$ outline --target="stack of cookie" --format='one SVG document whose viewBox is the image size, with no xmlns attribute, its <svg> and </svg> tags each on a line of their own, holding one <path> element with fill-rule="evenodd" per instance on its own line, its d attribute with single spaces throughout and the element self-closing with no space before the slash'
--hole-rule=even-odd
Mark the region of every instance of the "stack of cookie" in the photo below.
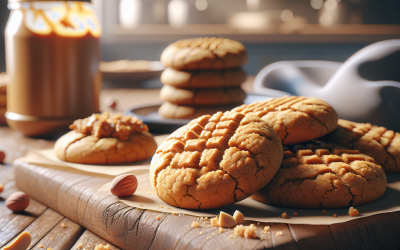
<svg viewBox="0 0 400 250">
<path fill-rule="evenodd" d="M 225 113 L 219 112 L 212 116 L 206 115 L 193 120 L 187 125 L 177 130 L 159 147 L 150 167 L 150 181 L 155 191 L 162 200 L 173 206 L 192 209 L 206 209 L 219 207 L 237 202 L 247 197 L 271 205 L 297 208 L 328 209 L 357 206 L 371 202 L 382 196 L 386 192 L 387 182 L 385 172 L 400 172 L 400 134 L 369 124 L 360 124 L 339 120 L 335 110 L 327 103 L 320 99 L 293 96 L 270 99 L 266 101 L 243 105 Z"/>
<path fill-rule="evenodd" d="M 167 67 L 161 77 L 161 81 L 164 85 L 160 93 L 160 97 L 165 103 L 160 107 L 159 112 L 160 115 L 167 118 L 186 119 L 192 119 L 207 114 L 212 114 L 218 111 L 226 111 L 231 109 L 244 101 L 246 94 L 240 86 L 246 79 L 246 74 L 240 67 L 247 61 L 247 54 L 244 46 L 239 42 L 221 38 L 198 38 L 178 41 L 168 46 L 163 52 L 161 56 L 161 62 Z"/>
<path fill-rule="evenodd" d="M 6 107 L 7 100 L 6 99 L 6 87 L 8 83 L 9 79 L 7 74 L 4 72 L 2 73 L 0 73 L 0 124 L 6 124 L 5 114 L 7 110 Z"/>
</svg>

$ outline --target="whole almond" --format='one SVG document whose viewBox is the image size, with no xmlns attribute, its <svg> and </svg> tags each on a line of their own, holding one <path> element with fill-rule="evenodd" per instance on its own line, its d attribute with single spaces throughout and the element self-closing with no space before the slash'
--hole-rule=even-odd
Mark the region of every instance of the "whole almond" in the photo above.
<svg viewBox="0 0 400 250">
<path fill-rule="evenodd" d="M 123 174 L 125 175 L 121 175 L 114 178 L 111 185 L 111 193 L 120 198 L 131 196 L 136 190 L 138 185 L 137 179 L 135 175 L 127 174 Z"/>
<path fill-rule="evenodd" d="M 29 203 L 29 197 L 23 192 L 16 192 L 12 194 L 7 198 L 5 203 L 6 207 L 15 212 L 19 212 L 24 210 L 28 207 Z"/>
</svg>

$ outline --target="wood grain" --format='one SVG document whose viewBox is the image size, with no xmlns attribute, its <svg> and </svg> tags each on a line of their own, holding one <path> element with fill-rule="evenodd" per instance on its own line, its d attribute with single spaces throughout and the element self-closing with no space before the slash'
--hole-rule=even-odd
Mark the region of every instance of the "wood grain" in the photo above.
<svg viewBox="0 0 400 250">
<path fill-rule="evenodd" d="M 55 225 L 49 233 L 48 233 L 34 246 L 30 249 L 38 250 L 49 249 L 59 250 L 63 250 L 70 249 L 83 232 L 83 228 L 79 225 L 66 218 L 64 218 Z M 65 227 L 61 226 L 65 224 Z"/>
<path fill-rule="evenodd" d="M 289 227 L 298 248 L 306 250 L 311 249 L 316 249 L 323 245 L 325 250 L 332 250 L 336 249 L 336 247 L 329 226 L 323 225 L 302 225 L 290 224 Z"/>
<path fill-rule="evenodd" d="M 105 246 L 106 245 L 110 245 L 110 250 L 119 250 L 119 248 L 118 248 L 99 237 L 88 230 L 85 230 L 83 234 L 79 238 L 71 249 L 90 250 L 94 249 L 97 245 L 101 244 Z"/>
</svg>

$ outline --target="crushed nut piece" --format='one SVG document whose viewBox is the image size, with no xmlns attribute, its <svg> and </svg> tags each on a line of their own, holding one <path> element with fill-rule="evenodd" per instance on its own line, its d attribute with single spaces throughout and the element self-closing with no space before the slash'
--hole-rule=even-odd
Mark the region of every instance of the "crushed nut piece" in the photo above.
<svg viewBox="0 0 400 250">
<path fill-rule="evenodd" d="M 257 238 L 257 235 L 255 230 L 256 228 L 254 224 L 252 224 L 249 226 L 237 225 L 234 229 L 234 231 L 235 235 L 247 238 Z"/>
<path fill-rule="evenodd" d="M 333 217 L 338 217 L 338 215 L 336 214 L 334 214 Z"/>
<path fill-rule="evenodd" d="M 222 211 L 220 212 L 219 221 L 219 225 L 220 227 L 229 228 L 235 226 L 237 223 L 235 219 L 230 215 Z"/>
<path fill-rule="evenodd" d="M 349 215 L 352 216 L 359 216 L 359 211 L 356 209 L 352 207 L 351 206 L 348 212 Z"/>
<path fill-rule="evenodd" d="M 66 224 L 65 223 L 61 223 L 61 227 L 66 228 Z"/>
<path fill-rule="evenodd" d="M 286 219 L 290 218 L 285 211 L 281 216 L 281 217 Z"/>
<path fill-rule="evenodd" d="M 296 212 L 294 212 L 294 216 L 298 216 L 298 213 Z"/>
<path fill-rule="evenodd" d="M 191 225 L 192 228 L 197 228 L 199 225 L 199 223 L 194 221 Z"/>
<path fill-rule="evenodd" d="M 217 215 L 216 217 L 211 219 L 210 221 L 211 225 L 215 227 L 219 227 L 219 219 Z"/>
<path fill-rule="evenodd" d="M 104 246 L 102 244 L 98 244 L 95 248 L 95 250 L 110 250 L 111 248 L 112 247 L 108 244 Z"/>
<path fill-rule="evenodd" d="M 265 226 L 264 228 L 264 232 L 266 232 L 270 231 L 271 227 L 270 229 L 270 226 Z"/>
<path fill-rule="evenodd" d="M 243 222 L 244 220 L 244 216 L 240 211 L 236 210 L 233 216 L 233 217 L 235 220 L 237 224 L 239 224 Z"/>
<path fill-rule="evenodd" d="M 94 114 L 88 118 L 75 120 L 73 124 L 68 127 L 71 129 L 73 129 L 80 133 L 94 136 L 100 138 L 105 138 L 112 137 L 117 138 L 121 141 L 128 141 L 131 134 L 145 132 L 149 131 L 147 125 L 143 124 L 143 121 L 133 116 L 125 116 L 118 114 L 112 116 L 106 112 L 101 114 Z"/>
<path fill-rule="evenodd" d="M 161 220 L 161 217 L 159 216 L 156 217 L 157 220 Z"/>
<path fill-rule="evenodd" d="M 275 234 L 276 237 L 282 236 L 282 231 L 277 231 Z"/>
</svg>

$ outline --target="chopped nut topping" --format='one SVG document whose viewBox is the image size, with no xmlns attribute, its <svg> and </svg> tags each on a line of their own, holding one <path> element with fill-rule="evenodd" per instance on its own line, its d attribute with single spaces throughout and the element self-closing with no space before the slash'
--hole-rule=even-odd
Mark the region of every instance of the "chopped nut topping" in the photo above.
<svg viewBox="0 0 400 250">
<path fill-rule="evenodd" d="M 143 131 L 148 131 L 147 125 L 143 124 L 143 121 L 133 116 L 125 116 L 118 114 L 112 116 L 107 112 L 100 114 L 94 114 L 87 118 L 75 120 L 73 124 L 68 127 L 71 129 L 73 129 L 80 133 L 94 136 L 100 138 L 104 138 L 113 137 L 118 139 L 121 141 L 128 141 L 131 134 L 137 133 L 141 133 Z"/>
<path fill-rule="evenodd" d="M 352 216 L 359 216 L 359 211 L 356 209 L 352 207 L 351 206 L 348 212 L 349 215 Z"/>
</svg>

